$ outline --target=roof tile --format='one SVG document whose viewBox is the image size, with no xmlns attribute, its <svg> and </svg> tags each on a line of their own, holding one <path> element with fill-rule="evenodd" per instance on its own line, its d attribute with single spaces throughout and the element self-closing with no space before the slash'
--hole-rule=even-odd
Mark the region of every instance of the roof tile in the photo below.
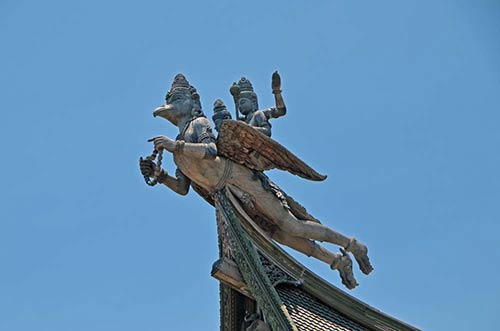
<svg viewBox="0 0 500 331">
<path fill-rule="evenodd" d="M 368 329 L 344 316 L 339 312 L 325 305 L 299 288 L 288 286 L 278 286 L 276 289 L 287 309 L 292 319 L 299 331 L 367 331 Z"/>
</svg>

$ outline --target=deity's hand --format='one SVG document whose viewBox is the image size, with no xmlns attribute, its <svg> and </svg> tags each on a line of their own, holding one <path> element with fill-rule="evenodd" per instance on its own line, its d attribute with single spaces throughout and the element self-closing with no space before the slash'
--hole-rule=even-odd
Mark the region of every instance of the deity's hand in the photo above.
<svg viewBox="0 0 500 331">
<path fill-rule="evenodd" d="M 282 92 L 281 89 L 281 80 L 280 76 L 277 71 L 275 71 L 272 76 L 272 90 L 273 94 L 278 94 Z"/>
<path fill-rule="evenodd" d="M 165 136 L 158 136 L 148 140 L 149 142 L 153 142 L 155 150 L 159 151 L 162 149 L 164 149 L 170 152 L 174 152 L 176 143 L 175 141 Z"/>
</svg>

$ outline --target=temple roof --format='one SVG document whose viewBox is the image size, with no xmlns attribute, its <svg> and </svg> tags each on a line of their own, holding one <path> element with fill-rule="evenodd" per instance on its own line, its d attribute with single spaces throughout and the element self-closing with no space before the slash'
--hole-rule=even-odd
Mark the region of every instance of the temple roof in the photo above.
<svg viewBox="0 0 500 331">
<path fill-rule="evenodd" d="M 339 331 L 364 331 L 369 329 L 350 319 L 334 309 L 322 303 L 312 296 L 296 287 L 290 286 L 278 286 L 276 289 L 279 295 L 286 307 L 290 316 L 299 331 L 316 331 L 320 330 Z"/>
<path fill-rule="evenodd" d="M 275 242 L 238 207 L 225 215 L 223 204 L 218 208 L 224 212 L 218 214 L 220 246 L 222 258 L 214 264 L 212 275 L 226 285 L 245 296 L 263 304 L 261 309 L 274 326 L 273 331 L 289 330 L 294 331 L 326 331 L 347 330 L 358 331 L 362 330 L 385 331 L 418 331 L 419 329 L 386 314 L 346 293 L 317 275 L 288 254 Z M 264 301 L 261 295 L 268 296 Z M 245 243 L 235 244 L 239 240 Z M 224 232 L 224 227 L 231 230 Z M 231 253 L 226 249 L 230 246 Z M 244 265 L 238 265 L 239 260 Z M 228 225 L 236 227 L 230 229 Z M 250 269 L 248 263 L 252 264 Z"/>
</svg>

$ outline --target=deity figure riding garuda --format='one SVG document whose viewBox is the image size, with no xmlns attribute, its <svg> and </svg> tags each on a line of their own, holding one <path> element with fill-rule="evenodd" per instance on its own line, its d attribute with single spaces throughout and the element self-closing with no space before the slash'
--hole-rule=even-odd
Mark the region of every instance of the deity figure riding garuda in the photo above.
<svg viewBox="0 0 500 331">
<path fill-rule="evenodd" d="M 353 238 L 348 237 L 322 224 L 307 212 L 305 208 L 284 192 L 265 175 L 263 171 L 275 168 L 287 171 L 303 178 L 315 181 L 322 181 L 327 177 L 321 175 L 270 137 L 269 119 L 278 117 L 286 113 L 281 95 L 279 75 L 273 76 L 273 90 L 277 106 L 264 111 L 257 111 L 256 97 L 249 81 L 243 78 L 239 83 L 240 93 L 233 93 L 236 89 L 233 84 L 231 93 L 240 97 L 236 102 L 245 117 L 233 121 L 221 99 L 216 101 L 214 107 L 214 119 L 218 133 L 217 140 L 212 131 L 210 122 L 203 113 L 198 92 L 181 73 L 176 76 L 170 90 L 166 96 L 166 104 L 154 109 L 153 116 L 164 118 L 179 128 L 179 135 L 174 140 L 164 136 L 158 136 L 149 140 L 154 143 L 154 151 L 151 157 L 139 159 L 142 174 L 150 185 L 161 183 L 182 196 L 188 193 L 190 186 L 211 204 L 217 206 L 217 197 L 222 195 L 230 197 L 234 208 L 243 209 L 274 240 L 293 249 L 323 261 L 339 272 L 343 284 L 350 289 L 358 285 L 352 273 L 352 263 L 348 253 L 352 253 L 363 273 L 368 275 L 373 269 L 367 254 L 367 247 Z M 165 150 L 172 153 L 177 169 L 174 178 L 161 168 L 161 157 L 155 162 L 155 156 Z M 330 243 L 340 246 L 341 253 L 334 253 L 317 243 L 317 241 Z M 255 101 L 249 108 L 241 99 L 247 96 Z"/>
</svg>

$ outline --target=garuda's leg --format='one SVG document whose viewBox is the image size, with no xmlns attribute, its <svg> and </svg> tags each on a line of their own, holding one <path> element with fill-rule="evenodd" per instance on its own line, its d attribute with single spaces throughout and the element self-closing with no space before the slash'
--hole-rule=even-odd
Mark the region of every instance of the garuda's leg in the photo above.
<svg viewBox="0 0 500 331">
<path fill-rule="evenodd" d="M 298 251 L 308 256 L 314 257 L 330 265 L 333 270 L 338 270 L 343 283 L 347 288 L 351 289 L 355 288 L 358 284 L 355 279 L 352 270 L 352 263 L 348 254 L 344 251 L 342 253 L 334 253 L 323 247 L 311 240 L 292 236 L 286 234 L 281 231 L 275 231 L 272 235 L 273 239 L 280 243 Z"/>
<path fill-rule="evenodd" d="M 291 236 L 306 238 L 323 242 L 324 241 L 335 244 L 341 247 L 345 248 L 345 250 L 352 253 L 358 263 L 361 270 L 364 274 L 369 274 L 373 269 L 367 254 L 367 248 L 364 244 L 357 242 L 355 238 L 350 238 L 324 225 L 315 222 L 303 220 L 299 220 L 289 212 L 283 208 L 274 208 L 274 221 L 276 221 L 281 231 Z"/>
<path fill-rule="evenodd" d="M 373 270 L 367 254 L 367 246 L 357 242 L 354 238 L 350 238 L 324 225 L 315 222 L 297 219 L 293 214 L 283 207 L 281 203 L 274 194 L 262 188 L 261 182 L 255 181 L 250 183 L 246 183 L 246 190 L 250 191 L 251 195 L 240 189 L 235 185 L 230 186 L 231 192 L 242 201 L 250 199 L 255 207 L 279 228 L 284 233 L 290 236 L 332 243 L 344 248 L 347 251 L 352 253 L 357 261 L 362 272 L 368 274 Z"/>
</svg>

